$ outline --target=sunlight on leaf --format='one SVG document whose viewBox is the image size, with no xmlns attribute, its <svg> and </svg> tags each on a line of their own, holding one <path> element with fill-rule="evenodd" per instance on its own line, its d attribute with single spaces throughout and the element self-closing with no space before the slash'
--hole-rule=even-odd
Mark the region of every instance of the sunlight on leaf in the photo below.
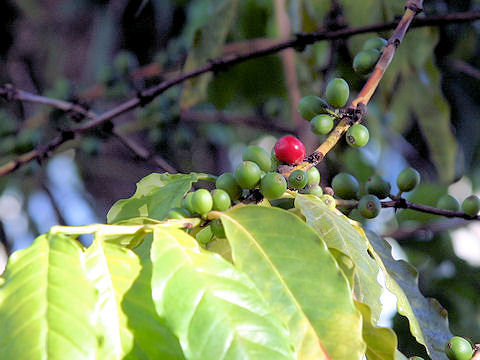
<svg viewBox="0 0 480 360">
<path fill-rule="evenodd" d="M 315 232 L 295 215 L 277 208 L 267 208 L 249 205 L 231 210 L 221 215 L 227 237 L 230 243 L 235 266 L 250 276 L 279 317 L 288 325 L 299 359 L 361 359 L 366 346 L 361 337 L 361 316 L 354 306 L 350 287 L 347 280 L 323 242 Z"/>
</svg>

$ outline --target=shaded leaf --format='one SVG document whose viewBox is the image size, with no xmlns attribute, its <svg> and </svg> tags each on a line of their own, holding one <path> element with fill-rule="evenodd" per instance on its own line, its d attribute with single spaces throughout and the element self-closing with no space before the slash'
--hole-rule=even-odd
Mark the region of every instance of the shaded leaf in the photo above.
<svg viewBox="0 0 480 360">
<path fill-rule="evenodd" d="M 209 22 L 200 29 L 195 32 L 190 50 L 185 64 L 184 71 L 188 72 L 204 65 L 210 59 L 216 58 L 220 55 L 227 35 L 236 14 L 239 0 L 223 0 L 214 2 L 215 6 L 209 15 Z M 180 103 L 181 109 L 186 109 L 205 99 L 207 92 L 208 84 L 212 76 L 211 74 L 205 74 L 188 81 L 185 85 Z"/>
<path fill-rule="evenodd" d="M 385 273 L 386 279 L 386 286 L 397 298 L 397 308 L 399 313 L 408 318 L 410 326 L 410 331 L 417 341 L 425 346 L 429 355 L 433 360 L 440 359 L 447 359 L 444 350 L 446 342 L 453 336 L 448 328 L 447 311 L 434 299 L 427 299 L 420 292 L 418 288 L 418 275 L 415 268 L 403 260 L 394 260 L 391 254 L 391 246 L 383 239 L 374 233 L 368 230 L 367 235 L 374 249 L 373 254 Z"/>
<path fill-rule="evenodd" d="M 397 339 L 395 332 L 393 330 L 386 328 L 382 328 L 375 325 L 371 318 L 371 311 L 368 305 L 359 302 L 355 302 L 357 309 L 362 313 L 363 321 L 363 337 L 367 345 L 367 350 L 366 355 L 369 360 L 394 360 L 396 355 Z"/>
<path fill-rule="evenodd" d="M 377 263 L 368 255 L 369 245 L 368 239 L 360 234 L 344 215 L 331 211 L 319 198 L 312 196 L 299 196 L 296 197 L 295 206 L 299 208 L 307 219 L 307 223 L 318 232 L 329 248 L 333 248 L 342 252 L 350 257 L 355 264 L 354 287 L 353 287 L 357 300 L 366 304 L 371 308 L 373 321 L 377 321 L 381 312 L 382 306 L 380 302 L 380 297 L 383 291 L 381 285 L 377 282 L 377 277 L 380 269 Z"/>
<path fill-rule="evenodd" d="M 134 195 L 130 198 L 117 201 L 108 212 L 107 217 L 108 223 L 115 223 L 124 220 L 137 217 L 149 217 L 161 220 L 166 216 L 170 208 L 179 206 L 181 200 L 191 187 L 192 183 L 202 179 L 206 179 L 208 175 L 195 173 L 183 174 L 154 173 L 145 177 L 137 183 L 137 189 Z"/>
<path fill-rule="evenodd" d="M 298 359 L 361 359 L 364 353 L 365 345 L 361 337 L 361 318 L 354 306 L 348 282 L 335 260 L 317 234 L 295 215 L 281 209 L 252 206 L 246 206 L 233 209 L 221 215 L 227 237 L 231 245 L 234 262 L 237 267 L 249 275 L 263 294 L 276 314 L 288 325 L 297 353 Z"/>
<path fill-rule="evenodd" d="M 150 258 L 150 252 L 152 241 L 152 236 L 150 233 L 139 247 L 134 250 L 140 258 L 141 268 L 139 276 L 135 279 L 134 283 L 125 295 L 122 302 L 122 309 L 128 317 L 128 326 L 134 337 L 134 342 L 132 350 L 126 355 L 125 359 L 145 359 L 180 360 L 184 359 L 183 353 L 177 338 L 173 334 L 167 327 L 163 319 L 159 317 L 156 311 L 152 296 L 151 277 L 152 279 L 152 264 Z"/>
<path fill-rule="evenodd" d="M 2 328 L 0 335 L 0 359 L 95 359 L 102 340 L 96 323 L 97 315 L 95 307 L 98 298 L 94 286 L 87 280 L 81 245 L 67 236 L 60 234 L 48 234 L 38 237 L 30 247 L 12 254 L 4 274 L 5 281 L 0 290 L 0 321 Z"/>
<path fill-rule="evenodd" d="M 151 251 L 151 256 L 153 267 L 152 282 L 153 296 L 157 311 L 161 317 L 165 318 L 168 325 L 179 338 L 185 355 L 189 359 L 295 359 L 288 338 L 288 332 L 273 313 L 251 280 L 218 255 L 203 251 L 194 239 L 183 231 L 172 229 L 163 229 L 157 228 L 154 232 L 154 239 Z"/>
<path fill-rule="evenodd" d="M 106 352 L 99 357 L 105 359 L 121 359 L 131 348 L 133 344 L 133 335 L 127 326 L 127 318 L 121 307 L 121 303 L 124 295 L 128 290 L 139 273 L 140 269 L 139 259 L 134 252 L 130 250 L 112 243 L 104 242 L 101 236 L 97 235 L 94 241 L 85 253 L 87 270 L 87 275 L 90 280 L 98 291 L 99 299 L 97 304 L 101 323 L 104 329 L 105 339 L 104 338 Z"/>
</svg>

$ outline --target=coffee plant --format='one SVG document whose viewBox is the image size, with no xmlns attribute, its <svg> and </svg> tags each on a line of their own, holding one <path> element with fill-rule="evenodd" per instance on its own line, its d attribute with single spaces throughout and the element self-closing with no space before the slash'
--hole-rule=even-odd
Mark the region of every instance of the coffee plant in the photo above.
<svg viewBox="0 0 480 360">
<path fill-rule="evenodd" d="M 467 300 L 478 307 L 478 270 L 461 262 L 453 264 L 446 254 L 432 255 L 431 262 L 456 267 L 458 274 L 421 277 L 413 264 L 429 269 L 430 264 L 419 261 L 420 253 L 445 246 L 445 240 L 429 239 L 404 244 L 413 263 L 393 257 L 391 243 L 381 236 L 380 220 L 386 211 L 394 211 L 399 232 L 413 222 L 423 231 L 437 227 L 439 218 L 463 222 L 458 227 L 479 221 L 480 199 L 474 193 L 458 199 L 447 193 L 446 186 L 461 178 L 456 141 L 450 129 L 448 106 L 442 94 L 437 66 L 432 59 L 439 33 L 431 27 L 480 19 L 478 11 L 423 16 L 423 0 L 361 2 L 349 1 L 128 1 L 122 19 L 127 24 L 138 16 L 153 21 L 167 9 L 173 16 L 184 16 L 185 33 L 157 54 L 151 65 L 140 66 L 150 56 L 136 42 L 147 34 L 124 37 L 131 49 L 118 52 L 111 65 L 99 68 L 96 86 L 77 98 L 74 85 L 60 80 L 42 97 L 21 89 L 16 83 L 0 86 L 0 95 L 5 101 L 0 109 L 0 143 L 7 160 L 0 166 L 0 177 L 36 177 L 46 159 L 72 142 L 87 159 L 85 168 L 105 153 L 107 139 L 114 136 L 136 156 L 136 161 L 152 161 L 165 171 L 153 172 L 138 181 L 134 195 L 117 201 L 108 210 L 106 222 L 78 226 L 54 225 L 29 246 L 11 253 L 0 280 L 0 359 L 368 359 L 368 360 L 437 359 L 470 360 L 480 358 L 480 347 L 469 340 L 480 333 L 460 333 L 450 328 L 448 309 L 455 318 L 472 320 L 473 326 L 456 329 L 478 329 L 478 311 L 467 306 L 456 313 L 454 308 Z M 406 162 L 396 174 L 388 174 L 368 165 L 364 155 L 398 141 L 394 134 L 406 133 L 427 152 L 438 176 L 433 184 L 431 173 L 419 161 Z M 173 165 L 186 164 L 178 153 L 190 153 L 194 160 L 202 144 L 220 149 L 216 160 L 226 156 L 231 141 L 251 137 L 252 131 L 233 131 L 220 122 L 247 122 L 265 131 L 270 143 L 261 141 L 231 152 L 237 165 L 225 171 L 209 171 L 207 160 L 178 173 Z M 220 115 L 195 133 L 182 123 L 182 116 L 195 118 L 194 105 L 224 109 L 269 104 L 259 110 L 270 122 Z M 276 20 L 280 34 L 287 27 L 296 37 L 244 51 L 221 52 L 230 42 L 265 37 Z M 405 329 L 395 323 L 392 329 L 378 325 L 384 307 L 380 298 L 386 289 L 394 295 Z M 47 104 L 53 111 L 28 120 L 31 128 L 18 128 L 13 114 L 26 112 L 8 107 L 13 104 Z M 137 111 L 133 129 L 146 132 L 154 150 L 120 132 L 115 119 L 133 110 Z M 298 95 L 299 83 L 305 96 L 278 96 L 277 83 L 267 84 L 279 71 L 278 60 L 268 56 L 287 49 L 283 60 L 289 90 Z M 65 7 L 63 16 L 107 6 L 108 12 L 116 9 L 101 1 L 80 1 Z M 286 127 L 272 119 L 290 108 L 296 127 Z M 103 105 L 110 105 L 104 113 L 89 108 L 87 99 L 102 98 Z M 423 293 L 434 293 L 428 279 L 443 290 L 436 294 L 448 304 L 426 296 Z M 34 128 L 43 118 L 56 125 L 50 132 Z M 298 51 L 298 69 L 287 69 L 293 49 Z M 253 76 L 248 75 L 248 65 L 267 58 Z M 183 63 L 169 78 L 163 69 L 177 63 Z M 115 163 L 119 174 L 129 177 L 129 168 Z M 98 185 L 104 190 L 115 185 L 116 178 Z M 288 76 L 299 76 L 293 92 Z M 471 292 L 463 294 L 457 275 Z M 380 122 L 392 121 L 388 130 L 381 130 Z M 432 1 L 440 10 L 450 2 Z M 123 102 L 118 100 L 132 92 L 136 95 Z M 29 4 L 18 5 L 30 15 Z M 252 35 L 260 26 L 266 34 Z M 419 125 L 408 124 L 411 114 Z M 153 72 L 159 79 L 145 80 Z M 329 50 L 319 46 L 329 40 Z M 182 94 L 174 86 L 183 84 Z M 414 27 L 423 27 L 406 35 Z"/>
</svg>

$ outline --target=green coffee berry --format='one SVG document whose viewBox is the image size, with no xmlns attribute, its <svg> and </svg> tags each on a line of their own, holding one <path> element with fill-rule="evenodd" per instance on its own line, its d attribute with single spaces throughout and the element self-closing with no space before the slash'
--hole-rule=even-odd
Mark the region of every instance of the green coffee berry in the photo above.
<svg viewBox="0 0 480 360">
<path fill-rule="evenodd" d="M 397 185 L 400 191 L 404 192 L 408 192 L 412 190 L 419 184 L 420 180 L 420 174 L 414 169 L 409 167 L 405 169 L 398 175 L 397 180 Z"/>
<path fill-rule="evenodd" d="M 353 67 L 354 71 L 360 74 L 364 75 L 370 73 L 374 68 L 377 62 L 381 55 L 379 51 L 375 49 L 364 50 L 359 52 L 354 58 L 353 63 Z"/>
<path fill-rule="evenodd" d="M 330 81 L 327 86 L 326 91 L 326 99 L 330 105 L 336 108 L 340 108 L 346 105 L 349 97 L 349 87 L 347 83 L 344 79 L 339 78 L 335 78 Z"/>
<path fill-rule="evenodd" d="M 289 188 L 298 189 L 303 189 L 306 185 L 308 181 L 308 176 L 306 172 L 302 170 L 296 170 L 292 172 L 288 178 L 288 186 Z"/>
<path fill-rule="evenodd" d="M 318 197 L 321 197 L 323 194 L 323 190 L 320 185 L 316 184 L 318 185 L 311 185 L 307 186 L 306 191 L 307 194 L 314 195 Z"/>
<path fill-rule="evenodd" d="M 193 194 L 191 201 L 192 206 L 195 212 L 199 213 L 199 214 L 203 215 L 207 213 L 212 210 L 213 205 L 213 201 L 211 193 L 208 190 L 204 189 L 197 189 Z"/>
<path fill-rule="evenodd" d="M 213 207 L 214 210 L 223 211 L 227 210 L 231 205 L 231 201 L 230 197 L 226 191 L 221 189 L 216 189 L 212 191 Z"/>
<path fill-rule="evenodd" d="M 272 165 L 271 162 L 271 158 L 265 150 L 259 146 L 251 145 L 244 150 L 242 154 L 242 161 L 251 161 L 257 164 L 260 168 L 262 170 L 266 172 L 270 171 Z"/>
<path fill-rule="evenodd" d="M 367 50 L 374 49 L 380 52 L 382 52 L 385 48 L 388 42 L 384 38 L 378 37 L 373 37 L 366 41 L 363 46 L 363 50 Z"/>
<path fill-rule="evenodd" d="M 332 129 L 334 125 L 334 119 L 331 115 L 322 114 L 314 117 L 310 120 L 310 127 L 312 132 L 319 135 L 324 134 L 328 134 Z"/>
<path fill-rule="evenodd" d="M 307 171 L 308 182 L 307 180 L 307 185 L 311 186 L 313 185 L 317 185 L 320 183 L 320 179 L 321 177 L 318 169 L 314 166 Z"/>
<path fill-rule="evenodd" d="M 346 134 L 346 140 L 349 145 L 355 147 L 362 147 L 366 145 L 368 143 L 369 139 L 369 133 L 368 129 L 364 126 L 360 124 L 353 124 L 348 130 Z"/>
<path fill-rule="evenodd" d="M 235 171 L 235 178 L 237 182 L 242 188 L 247 189 L 252 189 L 257 185 L 260 180 L 261 176 L 261 170 L 259 166 L 255 163 L 251 161 L 243 161 L 237 168 Z"/>
<path fill-rule="evenodd" d="M 238 200 L 242 193 L 242 189 L 238 184 L 235 179 L 234 175 L 231 173 L 227 172 L 219 176 L 216 181 L 216 188 L 221 189 L 227 192 L 229 195 L 232 201 Z"/>
<path fill-rule="evenodd" d="M 445 346 L 445 352 L 450 360 L 470 360 L 473 355 L 473 350 L 471 344 L 467 340 L 463 338 L 458 336 L 453 336 Z"/>
<path fill-rule="evenodd" d="M 192 216 L 192 215 L 188 209 L 181 207 L 176 207 L 171 209 L 170 209 L 166 217 L 168 219 L 179 219 L 188 218 Z"/>
<path fill-rule="evenodd" d="M 390 195 L 391 188 L 391 184 L 378 175 L 374 175 L 367 180 L 366 185 L 366 189 L 368 193 L 376 196 L 380 199 L 384 199 Z"/>
<path fill-rule="evenodd" d="M 336 207 L 336 201 L 331 195 L 323 194 L 325 195 L 321 195 L 320 198 L 328 207 L 329 209 L 334 210 Z"/>
<path fill-rule="evenodd" d="M 264 197 L 268 199 L 276 199 L 282 196 L 285 191 L 286 191 L 287 187 L 287 183 L 284 177 L 280 173 L 272 172 L 265 175 L 261 180 L 260 186 L 260 190 Z"/>
<path fill-rule="evenodd" d="M 213 233 L 210 225 L 207 226 L 197 232 L 195 236 L 198 242 L 202 244 L 206 244 L 211 241 L 212 237 L 213 237 Z"/>
<path fill-rule="evenodd" d="M 211 220 L 210 226 L 213 233 L 217 238 L 224 238 L 226 237 L 224 228 L 222 223 L 220 219 L 216 219 L 212 221 Z"/>
<path fill-rule="evenodd" d="M 480 210 L 480 200 L 477 196 L 473 195 L 471 195 L 464 199 L 464 200 L 462 204 L 462 210 L 467 214 L 471 216 L 476 216 Z"/>
<path fill-rule="evenodd" d="M 438 199 L 437 203 L 437 207 L 441 209 L 453 211 L 459 211 L 460 207 L 460 205 L 458 201 L 453 196 L 446 194 L 445 194 Z"/>
<path fill-rule="evenodd" d="M 309 95 L 300 99 L 298 106 L 298 110 L 302 117 L 307 120 L 311 120 L 315 116 L 319 114 L 325 114 L 327 108 L 328 110 L 328 105 L 326 101 L 316 96 Z"/>
<path fill-rule="evenodd" d="M 357 207 L 363 217 L 366 218 L 370 219 L 376 217 L 379 213 L 381 209 L 381 204 L 378 198 L 374 195 L 369 194 L 364 196 L 360 199 Z"/>
<path fill-rule="evenodd" d="M 339 197 L 343 199 L 355 199 L 359 190 L 359 183 L 355 177 L 347 173 L 338 173 L 332 180 L 332 184 L 331 184 L 335 194 Z"/>
<path fill-rule="evenodd" d="M 410 360 L 425 360 L 421 357 L 417 356 L 413 356 L 408 359 Z"/>
<path fill-rule="evenodd" d="M 193 214 L 195 212 L 194 208 L 192 204 L 192 198 L 194 193 L 193 192 L 189 192 L 181 202 L 181 207 L 185 208 Z"/>
</svg>

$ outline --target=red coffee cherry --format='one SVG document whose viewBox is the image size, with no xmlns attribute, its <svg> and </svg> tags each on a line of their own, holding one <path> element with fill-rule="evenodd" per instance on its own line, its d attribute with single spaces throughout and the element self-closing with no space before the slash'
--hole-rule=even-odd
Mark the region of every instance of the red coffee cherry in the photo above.
<svg viewBox="0 0 480 360">
<path fill-rule="evenodd" d="M 279 160 L 289 164 L 295 165 L 301 163 L 305 157 L 306 152 L 303 144 L 300 140 L 293 136 L 288 135 L 281 138 L 276 142 L 274 149 L 275 155 Z"/>
</svg>

